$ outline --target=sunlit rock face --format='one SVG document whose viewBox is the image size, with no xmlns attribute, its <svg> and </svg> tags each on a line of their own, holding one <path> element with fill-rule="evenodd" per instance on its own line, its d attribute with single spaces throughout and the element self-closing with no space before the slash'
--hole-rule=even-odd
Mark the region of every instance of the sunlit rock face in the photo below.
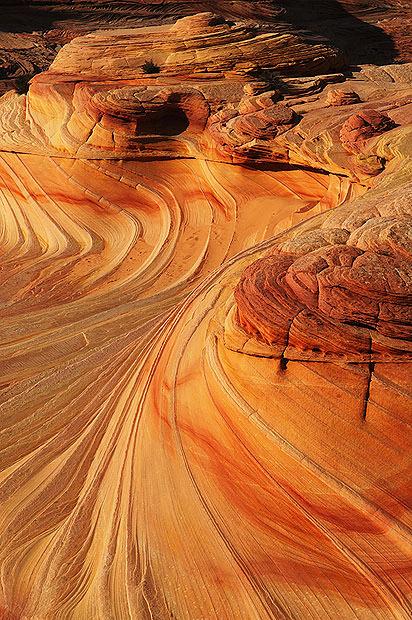
<svg viewBox="0 0 412 620">
<path fill-rule="evenodd" d="M 365 362 L 389 359 L 411 359 L 411 248 L 411 218 L 410 205 L 402 204 L 402 197 L 411 193 L 411 183 L 406 183 L 390 193 L 379 192 L 376 197 L 358 201 L 363 207 L 359 218 L 353 218 L 358 202 L 352 202 L 350 212 L 343 209 L 331 215 L 315 230 L 298 232 L 294 238 L 275 246 L 268 255 L 247 268 L 235 292 L 239 323 L 246 331 L 279 350 L 288 359 L 311 359 L 332 357 Z"/>
<path fill-rule="evenodd" d="M 395 127 L 395 123 L 387 114 L 371 110 L 365 110 L 360 113 L 356 113 L 347 119 L 341 128 L 340 137 L 342 143 L 346 149 L 352 152 L 360 151 L 363 143 L 372 137 L 377 136 Z"/>
<path fill-rule="evenodd" d="M 350 105 L 355 104 L 360 102 L 359 95 L 354 91 L 350 91 L 339 89 L 329 90 L 325 103 L 325 105 L 334 106 Z"/>
<path fill-rule="evenodd" d="M 59 52 L 49 71 L 35 77 L 26 97 L 10 92 L 0 114 L 0 130 L 4 147 L 14 151 L 93 158 L 116 158 L 128 156 L 200 156 L 203 149 L 199 142 L 211 111 L 227 103 L 239 102 L 244 85 L 251 81 L 250 75 L 259 74 L 264 80 L 264 90 L 268 90 L 273 71 L 280 75 L 304 75 L 308 73 L 325 72 L 342 66 L 342 58 L 338 51 L 322 43 L 307 42 L 295 34 L 244 22 L 236 23 L 217 19 L 211 12 L 178 20 L 174 25 L 141 29 L 98 32 L 74 39 Z M 239 130 L 242 136 L 269 138 L 277 134 L 271 128 L 275 125 L 287 128 L 294 124 L 294 113 L 279 106 L 261 114 L 259 133 L 255 120 L 259 118 L 258 108 L 253 116 L 254 104 L 250 102 L 251 110 L 242 114 Z M 146 62 L 152 63 L 154 73 L 145 73 Z M 270 116 L 265 122 L 265 113 Z"/>
<path fill-rule="evenodd" d="M 65 43 L 47 69 L 33 77 L 26 93 L 11 81 L 0 101 L 0 408 L 0 617 L 5 620 L 278 619 L 406 619 L 411 617 L 411 287 L 411 188 L 412 64 L 397 64 L 384 32 L 373 25 L 385 17 L 385 32 L 398 31 L 399 59 L 406 56 L 403 3 L 324 2 L 317 5 L 324 36 L 316 27 L 315 12 L 301 21 L 302 3 L 215 2 L 25 3 L 34 23 L 44 24 L 45 8 L 49 10 L 47 41 Z M 358 62 L 366 52 L 352 43 L 341 48 L 350 24 L 373 46 L 379 41 L 386 65 Z M 29 35 L 42 59 L 46 46 L 42 34 Z M 350 67 L 347 54 L 351 45 L 358 56 Z"/>
</svg>

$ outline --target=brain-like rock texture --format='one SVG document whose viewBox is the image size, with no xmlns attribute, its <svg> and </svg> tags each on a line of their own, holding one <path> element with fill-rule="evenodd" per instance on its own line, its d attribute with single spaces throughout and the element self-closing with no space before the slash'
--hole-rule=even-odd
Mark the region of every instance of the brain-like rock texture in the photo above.
<svg viewBox="0 0 412 620">
<path fill-rule="evenodd" d="M 406 620 L 412 616 L 411 373 L 412 72 L 408 1 L 321 0 L 308 11 L 307 1 L 74 2 L 0 2 L 4 15 L 0 41 L 0 193 L 0 618 L 6 620 L 192 620 L 319 619 Z"/>
<path fill-rule="evenodd" d="M 270 344 L 280 346 L 286 357 L 293 356 L 296 348 L 300 357 L 308 355 L 309 359 L 334 353 L 353 359 L 376 360 L 389 355 L 410 358 L 412 352 L 408 344 L 411 339 L 412 320 L 411 311 L 411 213 L 402 217 L 372 218 L 352 233 L 340 228 L 323 228 L 311 233 L 301 235 L 248 268 L 235 292 L 239 322 L 245 330 Z"/>
<path fill-rule="evenodd" d="M 340 135 L 341 141 L 347 150 L 354 151 L 360 150 L 362 143 L 369 139 L 395 127 L 394 121 L 386 114 L 375 110 L 365 110 L 360 113 L 355 113 L 346 120 L 341 129 Z"/>
</svg>

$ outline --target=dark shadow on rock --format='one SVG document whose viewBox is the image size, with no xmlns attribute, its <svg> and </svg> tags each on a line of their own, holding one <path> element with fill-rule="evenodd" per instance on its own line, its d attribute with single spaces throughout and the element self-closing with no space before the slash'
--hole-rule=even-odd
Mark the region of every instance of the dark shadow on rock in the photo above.
<svg viewBox="0 0 412 620">
<path fill-rule="evenodd" d="M 186 131 L 189 125 L 188 119 L 184 111 L 178 108 L 169 107 L 159 111 L 150 113 L 146 115 L 138 121 L 137 135 L 148 136 L 176 136 Z"/>
<path fill-rule="evenodd" d="M 309 172 L 313 172 L 319 175 L 329 176 L 329 172 L 308 166 L 303 165 L 289 164 L 281 161 L 277 162 L 256 162 L 251 161 L 240 164 L 242 167 L 254 170 L 265 171 L 270 172 L 289 171 L 293 171 L 297 169 L 302 170 Z M 228 163 L 228 165 L 239 165 L 238 163 L 234 164 Z"/>
<path fill-rule="evenodd" d="M 394 16 L 396 9 L 383 0 L 350 0 L 350 11 L 345 8 L 345 0 L 275 0 L 269 1 L 241 0 L 235 3 L 223 0 L 155 3 L 127 0 L 121 5 L 103 0 L 93 1 L 68 1 L 60 3 L 54 2 L 37 3 L 29 0 L 0 0 L 0 32 L 28 32 L 53 28 L 55 22 L 71 22 L 82 23 L 85 27 L 93 22 L 93 27 L 118 26 L 125 20 L 131 25 L 168 22 L 182 16 L 204 11 L 213 11 L 224 18 L 231 19 L 239 19 L 245 17 L 268 25 L 281 22 L 301 32 L 310 41 L 317 38 L 325 39 L 344 53 L 348 64 L 352 65 L 365 64 L 390 64 L 396 57 L 396 50 L 394 42 L 391 37 L 373 23 L 366 22 L 361 16 L 367 17 L 374 22 L 384 18 Z"/>
<path fill-rule="evenodd" d="M 339 0 L 283 0 L 274 2 L 277 8 L 281 5 L 284 9 L 284 14 L 281 19 L 290 24 L 293 28 L 308 33 L 309 35 L 325 39 L 344 53 L 347 64 L 351 65 L 366 64 L 380 65 L 393 63 L 397 54 L 395 44 L 392 38 L 380 28 L 359 18 L 352 12 L 356 10 L 360 14 L 369 15 L 371 20 L 382 18 L 390 12 L 390 8 L 379 0 L 374 2 L 375 10 L 371 10 L 371 2 L 363 1 L 352 3 L 352 11 L 348 12 Z"/>
<path fill-rule="evenodd" d="M 9 32 L 18 33 L 47 30 L 53 28 L 54 21 L 61 19 L 68 18 L 62 12 L 49 10 L 33 7 L 31 2 L 23 0 L 0 0 L 0 32 Z"/>
</svg>

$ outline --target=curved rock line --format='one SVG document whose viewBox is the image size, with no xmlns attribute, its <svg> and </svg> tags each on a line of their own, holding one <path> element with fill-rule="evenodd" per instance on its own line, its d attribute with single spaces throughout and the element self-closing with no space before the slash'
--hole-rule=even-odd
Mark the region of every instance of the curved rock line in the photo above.
<svg viewBox="0 0 412 620">
<path fill-rule="evenodd" d="M 409 65 L 362 66 L 347 72 L 341 52 L 324 40 L 309 41 L 299 28 L 273 20 L 273 8 L 264 2 L 254 23 L 230 18 L 251 9 L 245 2 L 224 9 L 224 17 L 206 13 L 143 29 L 95 31 L 70 40 L 59 52 L 49 70 L 34 77 L 26 94 L 10 90 L 0 99 L 0 408 L 0 616 L 8 620 L 161 619 L 349 618 L 406 620 L 411 614 L 410 369 L 410 199 L 412 96 Z M 160 72 L 145 75 L 142 62 L 152 57 Z M 188 9 L 169 6 L 170 14 Z"/>
</svg>

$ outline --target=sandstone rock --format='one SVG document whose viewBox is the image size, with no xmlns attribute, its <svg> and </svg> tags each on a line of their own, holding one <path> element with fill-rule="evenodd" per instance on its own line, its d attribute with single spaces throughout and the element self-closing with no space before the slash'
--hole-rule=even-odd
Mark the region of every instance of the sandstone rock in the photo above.
<svg viewBox="0 0 412 620">
<path fill-rule="evenodd" d="M 325 106 L 335 106 L 350 105 L 360 103 L 360 97 L 356 92 L 352 91 L 345 91 L 338 89 L 329 90 L 325 101 Z"/>
<path fill-rule="evenodd" d="M 390 356 L 396 359 L 410 358 L 412 351 L 410 344 L 412 334 L 410 257 L 412 250 L 411 203 L 399 216 L 380 206 L 381 214 L 376 211 L 376 200 L 372 193 L 362 212 L 362 216 L 356 221 L 356 202 L 351 205 L 352 224 L 343 221 L 336 227 L 339 210 L 318 229 L 296 234 L 293 238 L 274 247 L 270 254 L 246 269 L 235 291 L 237 306 L 237 320 L 245 332 L 274 347 L 290 359 L 311 359 L 339 354 L 347 359 L 373 361 Z M 391 339 L 383 350 L 374 337 L 375 333 Z M 409 195 L 410 183 L 396 187 L 396 193 L 401 196 Z M 391 195 L 385 190 L 384 198 Z"/>
<path fill-rule="evenodd" d="M 247 97 L 249 97 L 260 94 L 269 90 L 268 85 L 268 83 L 264 81 L 252 81 L 254 82 L 249 82 L 244 85 L 244 92 Z"/>
<path fill-rule="evenodd" d="M 379 112 L 375 110 L 365 110 L 360 113 L 354 114 L 348 118 L 342 126 L 340 133 L 341 142 L 348 151 L 355 152 L 359 151 L 362 147 L 364 142 L 371 138 L 379 135 L 394 128 L 396 124 L 387 114 Z"/>
<path fill-rule="evenodd" d="M 8 2 L 1 28 L 13 17 L 18 31 L 30 17 L 30 32 L 0 33 L 3 74 L 28 77 L 37 57 L 63 44 L 51 66 L 17 93 L 11 79 L 0 79 L 7 92 L 0 99 L 0 618 L 44 620 L 241 619 L 398 620 L 411 617 L 411 343 L 411 185 L 412 65 L 393 64 L 407 55 L 406 4 L 392 0 L 371 2 L 319 0 L 310 12 L 305 0 L 270 2 L 97 2 L 52 2 Z M 146 75 L 141 67 L 152 58 L 160 72 Z"/>
</svg>

